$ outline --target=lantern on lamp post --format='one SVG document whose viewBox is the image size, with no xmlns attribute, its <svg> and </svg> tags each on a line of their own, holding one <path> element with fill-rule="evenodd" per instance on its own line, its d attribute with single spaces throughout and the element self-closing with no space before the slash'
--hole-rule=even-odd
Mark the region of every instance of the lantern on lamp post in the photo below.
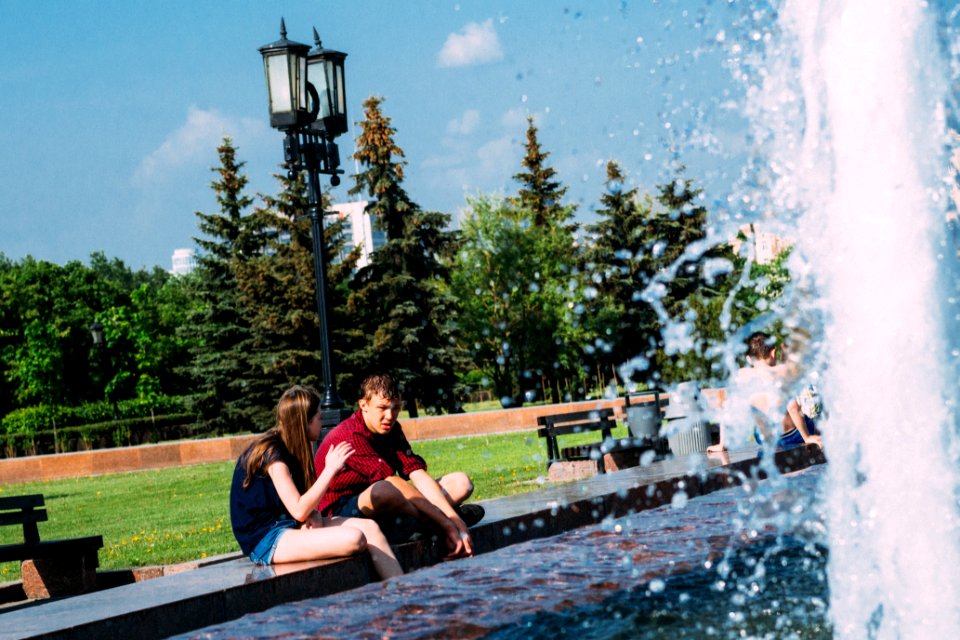
<svg viewBox="0 0 960 640">
<path fill-rule="evenodd" d="M 321 420 L 324 434 L 349 415 L 337 392 L 326 304 L 326 279 L 324 259 L 323 223 L 319 182 L 320 174 L 330 175 L 333 187 L 340 183 L 340 160 L 335 138 L 347 131 L 344 73 L 345 53 L 323 48 L 314 28 L 315 47 L 311 50 L 307 45 L 287 40 L 285 21 L 281 19 L 280 40 L 261 47 L 267 86 L 270 125 L 284 133 L 284 159 L 291 182 L 304 169 L 307 173 L 308 202 L 311 227 L 324 391 L 321 402 Z"/>
<path fill-rule="evenodd" d="M 101 361 L 105 357 L 108 361 L 109 366 L 108 369 L 112 379 L 113 368 L 112 364 L 109 364 L 110 356 L 106 342 L 104 332 L 104 327 L 100 322 L 96 320 L 90 324 L 88 328 L 90 332 L 93 346 L 97 351 L 106 354 L 101 356 Z M 119 418 L 118 403 L 113 389 L 105 394 L 112 403 L 113 413 L 113 421 L 117 422 Z"/>
<path fill-rule="evenodd" d="M 307 55 L 307 76 L 318 95 L 319 111 L 311 127 L 315 130 L 326 135 L 331 140 L 347 131 L 344 69 L 345 53 L 329 49 L 323 47 L 316 29 L 313 32 L 315 46 Z"/>
</svg>

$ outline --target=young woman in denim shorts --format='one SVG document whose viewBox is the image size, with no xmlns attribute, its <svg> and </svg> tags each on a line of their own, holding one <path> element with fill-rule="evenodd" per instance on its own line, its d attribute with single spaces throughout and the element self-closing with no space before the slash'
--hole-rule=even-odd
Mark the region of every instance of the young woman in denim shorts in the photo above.
<svg viewBox="0 0 960 640">
<path fill-rule="evenodd" d="M 401 575 L 403 571 L 375 520 L 360 518 L 321 517 L 316 508 L 330 481 L 354 451 L 347 442 L 331 450 L 325 458 L 325 467 L 319 478 L 315 473 L 311 445 L 320 435 L 320 396 L 312 387 L 294 386 L 283 394 L 276 408 L 276 425 L 251 444 L 238 460 L 233 477 L 230 499 L 232 528 L 242 551 L 258 564 L 280 563 L 348 556 L 367 550 L 380 577 L 385 578 Z"/>
</svg>

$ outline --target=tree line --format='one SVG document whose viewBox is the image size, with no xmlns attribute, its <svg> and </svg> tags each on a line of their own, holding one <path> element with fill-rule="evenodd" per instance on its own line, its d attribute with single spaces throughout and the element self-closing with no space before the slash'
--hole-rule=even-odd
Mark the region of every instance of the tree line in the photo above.
<svg viewBox="0 0 960 640">
<path fill-rule="evenodd" d="M 707 215 L 700 190 L 683 174 L 642 194 L 616 161 L 610 161 L 593 224 L 574 223 L 576 211 L 541 144 L 535 121 L 529 118 L 515 195 L 469 198 L 458 230 L 452 230 L 450 214 L 423 210 L 403 188 L 407 162 L 379 96 L 366 99 L 355 156 L 360 168 L 349 194 L 369 200 L 368 210 L 388 240 L 359 268 L 359 251 L 347 245 L 342 221 L 328 218 L 324 227 L 331 336 L 339 391 L 347 403 L 355 402 L 358 383 L 370 371 L 389 370 L 400 380 L 410 415 L 459 411 L 470 394 L 483 390 L 510 407 L 537 399 L 560 402 L 631 385 L 643 388 L 689 379 L 714 380 L 725 375 L 715 346 L 778 299 L 788 276 L 782 259 L 769 266 L 752 264 L 726 244 L 707 244 Z M 226 137 L 218 148 L 219 162 L 212 184 L 219 210 L 198 213 L 197 268 L 189 275 L 173 276 L 159 268 L 138 271 L 96 252 L 87 265 L 74 261 L 61 266 L 28 257 L 16 262 L 0 255 L 0 417 L 30 408 L 127 403 L 158 407 L 179 397 L 211 434 L 265 429 L 276 397 L 291 382 L 320 386 L 320 351 L 311 237 L 304 178 L 279 174 L 277 195 L 251 194 L 234 143 Z M 105 346 L 94 347 L 88 328 L 94 320 L 104 327 Z"/>
</svg>

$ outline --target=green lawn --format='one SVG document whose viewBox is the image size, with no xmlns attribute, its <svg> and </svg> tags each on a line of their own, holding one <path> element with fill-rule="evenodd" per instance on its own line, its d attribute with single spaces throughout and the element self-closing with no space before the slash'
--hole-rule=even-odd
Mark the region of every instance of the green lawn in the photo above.
<svg viewBox="0 0 960 640">
<path fill-rule="evenodd" d="M 42 493 L 45 497 L 49 520 L 39 524 L 41 539 L 55 539 L 100 534 L 105 540 L 100 555 L 101 569 L 112 569 L 176 563 L 238 550 L 230 528 L 228 500 L 233 461 L 94 477 L 26 483 L 0 486 L 0 496 Z M 430 472 L 437 477 L 453 470 L 465 470 L 473 479 L 476 487 L 474 499 L 482 500 L 533 490 L 541 486 L 545 472 L 545 444 L 532 432 L 415 442 L 414 449 L 428 461 Z M 0 582 L 19 579 L 19 562 L 0 563 Z M 20 542 L 22 538 L 20 527 L 1 527 L 0 544 Z M 564 445 L 597 439 L 596 433 L 564 438 Z M 614 436 L 626 435 L 622 427 Z"/>
</svg>

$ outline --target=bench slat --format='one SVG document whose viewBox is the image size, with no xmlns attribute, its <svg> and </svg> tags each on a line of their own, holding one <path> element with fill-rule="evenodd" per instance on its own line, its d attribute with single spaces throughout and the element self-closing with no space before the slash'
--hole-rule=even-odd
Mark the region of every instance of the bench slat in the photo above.
<svg viewBox="0 0 960 640">
<path fill-rule="evenodd" d="M 551 429 L 554 435 L 568 435 L 578 433 L 582 433 L 605 430 L 612 430 L 616 425 L 612 422 L 597 422 L 593 423 L 581 423 L 559 426 L 555 426 Z"/>
<path fill-rule="evenodd" d="M 557 414 L 541 416 L 537 418 L 538 425 L 542 426 L 563 424 L 571 422 L 590 421 L 607 420 L 612 418 L 614 413 L 612 409 L 596 409 L 594 410 L 582 411 L 563 414 Z"/>
<path fill-rule="evenodd" d="M 44 522 L 48 520 L 48 515 L 45 509 L 40 510 L 0 513 L 0 526 L 16 525 L 19 524 Z"/>
<path fill-rule="evenodd" d="M 0 511 L 20 509 L 30 509 L 44 506 L 44 498 L 42 494 L 31 494 L 27 495 L 0 497 Z"/>
<path fill-rule="evenodd" d="M 90 536 L 79 538 L 47 541 L 43 541 L 35 544 L 17 544 L 0 546 L 0 562 L 49 558 L 67 555 L 90 554 L 95 563 L 94 567 L 98 566 L 98 550 L 104 546 L 102 536 Z"/>
</svg>

